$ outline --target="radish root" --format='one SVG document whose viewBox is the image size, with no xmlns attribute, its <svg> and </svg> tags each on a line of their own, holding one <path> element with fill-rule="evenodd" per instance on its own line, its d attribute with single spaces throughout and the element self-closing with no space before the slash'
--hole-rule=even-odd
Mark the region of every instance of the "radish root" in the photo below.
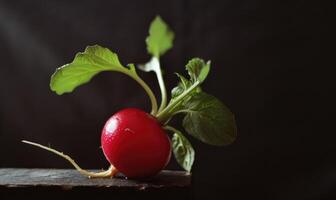
<svg viewBox="0 0 336 200">
<path fill-rule="evenodd" d="M 79 173 L 90 178 L 110 178 L 114 176 L 118 171 L 113 165 L 110 166 L 108 170 L 100 172 L 94 173 L 96 172 L 91 172 L 83 169 L 69 156 L 63 153 L 51 148 L 37 143 L 24 140 L 22 140 L 22 142 L 27 144 L 35 146 L 41 148 L 58 155 L 59 156 L 65 159 L 71 163 Z"/>
</svg>

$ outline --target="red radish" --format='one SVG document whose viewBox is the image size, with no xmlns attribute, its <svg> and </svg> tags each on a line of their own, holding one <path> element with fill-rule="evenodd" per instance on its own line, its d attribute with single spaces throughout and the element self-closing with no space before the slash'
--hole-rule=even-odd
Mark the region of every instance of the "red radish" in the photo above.
<svg viewBox="0 0 336 200">
<path fill-rule="evenodd" d="M 115 113 L 106 123 L 103 129 L 101 137 L 101 142 L 104 154 L 107 160 L 119 171 L 129 178 L 138 178 L 152 176 L 156 174 L 166 166 L 170 159 L 171 151 L 171 146 L 170 141 L 166 133 L 161 126 L 161 124 L 151 115 L 141 110 L 133 108 L 127 108 Z"/>
<path fill-rule="evenodd" d="M 171 143 L 165 131 L 155 117 L 141 110 L 133 108 L 128 108 L 120 111 L 113 115 L 106 123 L 103 129 L 101 137 L 101 142 L 104 154 L 111 165 L 108 170 L 96 173 L 82 169 L 71 157 L 49 147 L 44 146 L 40 144 L 23 140 L 24 143 L 30 144 L 54 153 L 69 161 L 80 173 L 91 178 L 97 178 L 112 177 L 119 171 L 129 178 L 141 178 L 154 176 L 166 166 L 170 159 L 171 153 Z"/>
</svg>

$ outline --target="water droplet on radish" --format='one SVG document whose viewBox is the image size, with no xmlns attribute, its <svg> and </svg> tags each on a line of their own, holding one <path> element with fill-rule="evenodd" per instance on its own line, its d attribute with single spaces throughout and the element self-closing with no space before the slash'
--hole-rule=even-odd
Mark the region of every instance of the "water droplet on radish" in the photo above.
<svg viewBox="0 0 336 200">
<path fill-rule="evenodd" d="M 107 132 L 110 133 L 114 133 L 118 127 L 119 122 L 118 118 L 111 118 L 110 121 L 108 121 L 106 128 Z"/>
<path fill-rule="evenodd" d="M 133 134 L 135 132 L 129 128 L 127 128 L 123 130 L 126 132 L 131 133 Z"/>
</svg>

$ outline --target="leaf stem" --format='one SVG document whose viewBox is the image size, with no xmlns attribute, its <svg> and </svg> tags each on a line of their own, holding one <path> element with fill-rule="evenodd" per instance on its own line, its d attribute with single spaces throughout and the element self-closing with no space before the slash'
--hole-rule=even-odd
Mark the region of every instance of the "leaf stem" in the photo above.
<svg viewBox="0 0 336 200">
<path fill-rule="evenodd" d="M 158 81 L 160 87 L 161 95 L 161 103 L 158 112 L 162 111 L 166 106 L 167 104 L 167 95 L 165 83 L 163 79 L 162 70 L 161 70 L 159 58 L 155 57 L 152 58 L 155 60 L 154 63 L 155 64 L 158 66 L 154 68 Z"/>
<path fill-rule="evenodd" d="M 171 126 L 167 125 L 163 127 L 163 128 L 172 132 L 175 133 L 179 134 L 180 132 L 180 131 Z"/>
<path fill-rule="evenodd" d="M 135 73 L 129 73 L 129 71 L 121 71 L 124 73 L 127 75 L 128 75 L 140 84 L 146 92 L 150 99 L 152 108 L 151 113 L 151 114 L 155 116 L 157 114 L 158 110 L 158 106 L 156 98 L 154 94 L 148 85 Z"/>
<path fill-rule="evenodd" d="M 175 112 L 172 113 L 172 115 L 174 115 L 182 113 L 186 113 L 193 112 L 192 110 L 186 109 L 182 109 L 184 110 L 179 110 Z"/>
<path fill-rule="evenodd" d="M 173 107 L 177 104 L 194 89 L 201 83 L 198 81 L 196 81 L 191 87 L 186 90 L 175 99 L 169 103 L 167 107 L 165 107 L 162 111 L 157 114 L 157 117 L 158 121 L 162 122 L 166 120 L 167 116 L 169 119 L 169 113 Z"/>
</svg>

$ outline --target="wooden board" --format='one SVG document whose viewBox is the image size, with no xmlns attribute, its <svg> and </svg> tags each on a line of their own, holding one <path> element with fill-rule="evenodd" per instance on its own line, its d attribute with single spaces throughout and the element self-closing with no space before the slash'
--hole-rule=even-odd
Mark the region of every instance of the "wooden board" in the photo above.
<svg viewBox="0 0 336 200">
<path fill-rule="evenodd" d="M 140 197 L 147 198 L 174 199 L 190 199 L 191 175 L 182 171 L 172 171 L 164 170 L 155 177 L 145 180 L 131 180 L 119 175 L 119 176 L 110 179 L 89 179 L 81 175 L 77 171 L 70 169 L 26 169 L 4 168 L 0 170 L 0 200 L 11 199 L 15 196 L 18 198 L 28 196 L 32 198 L 39 199 L 45 198 L 50 199 L 66 198 L 89 197 L 95 198 L 97 195 L 101 197 L 105 196 L 118 197 L 125 199 L 132 199 Z"/>
</svg>

